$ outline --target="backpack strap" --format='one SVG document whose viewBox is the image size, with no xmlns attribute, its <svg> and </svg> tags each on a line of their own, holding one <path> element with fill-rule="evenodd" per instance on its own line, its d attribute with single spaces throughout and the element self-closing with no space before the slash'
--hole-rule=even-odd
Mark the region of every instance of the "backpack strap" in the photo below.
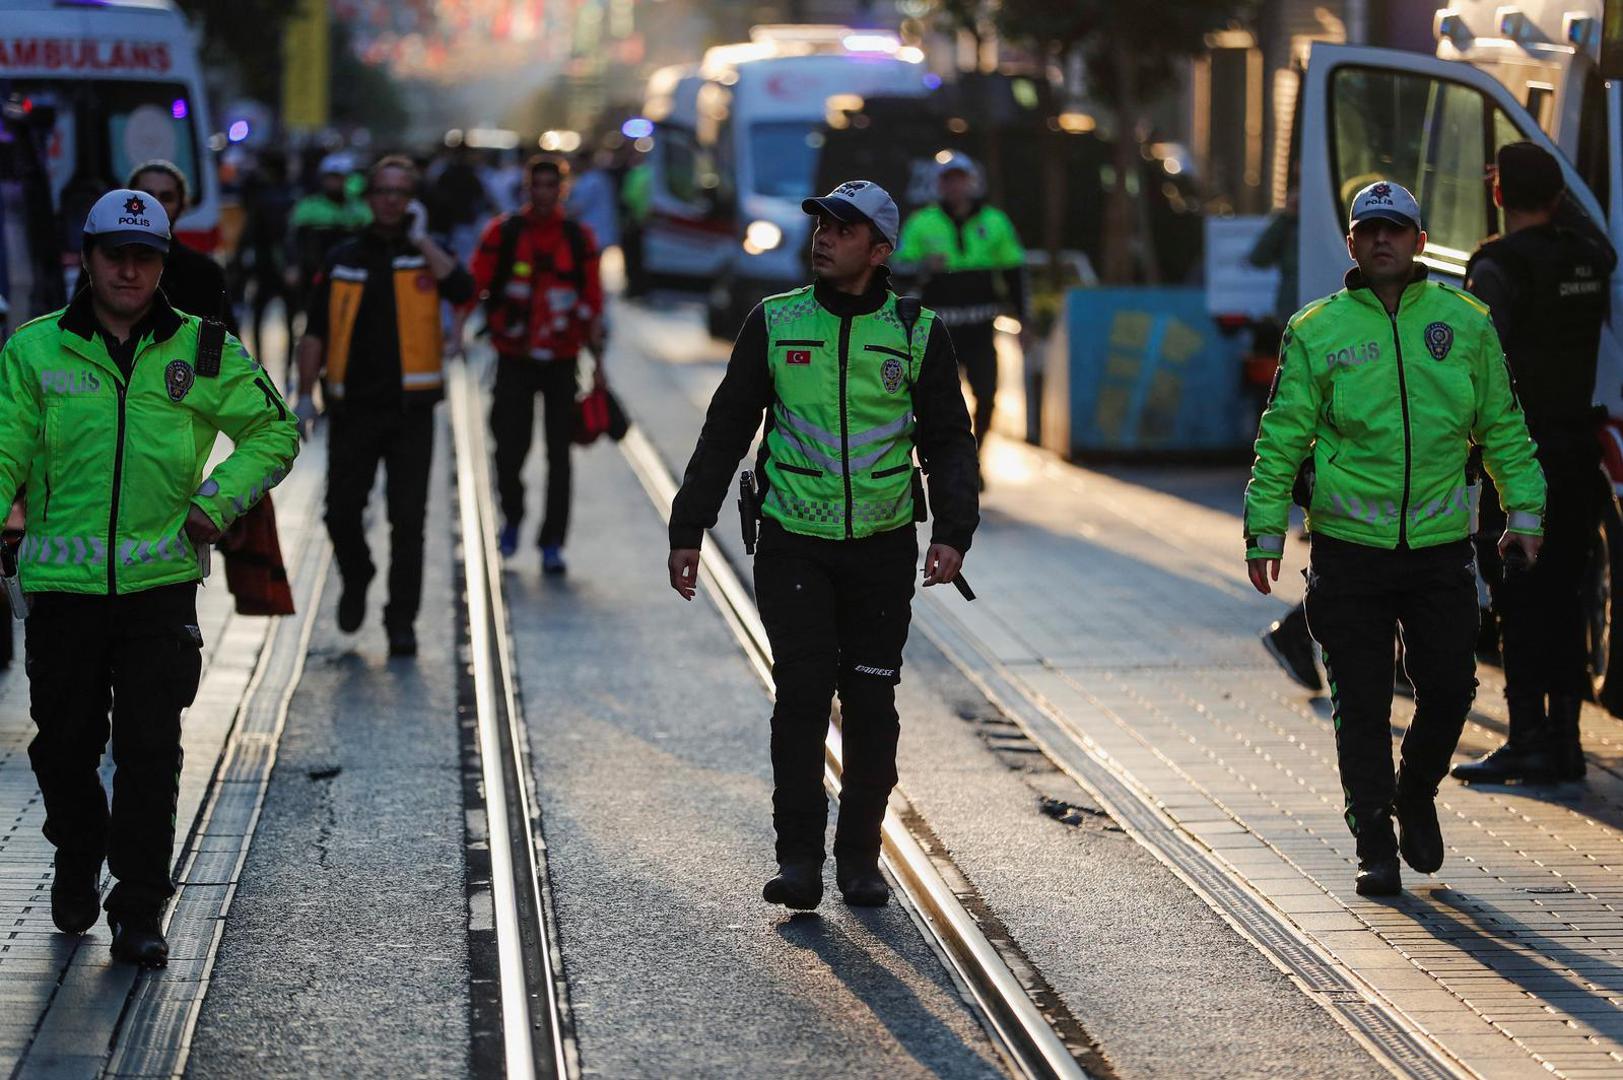
<svg viewBox="0 0 1623 1080">
<path fill-rule="evenodd" d="M 220 373 L 226 329 L 222 322 L 211 318 L 203 318 L 200 323 L 196 350 L 193 366 L 197 377 L 217 377 Z"/>
<path fill-rule="evenodd" d="M 503 218 L 500 228 L 497 261 L 486 301 L 487 314 L 500 307 L 504 301 L 506 289 L 512 277 L 518 242 L 526 224 L 522 215 L 510 213 Z"/>
<path fill-rule="evenodd" d="M 584 293 L 586 281 L 585 263 L 589 257 L 588 247 L 583 229 L 577 221 L 566 217 L 562 223 L 563 232 L 571 252 L 572 269 L 569 276 L 578 295 Z"/>
</svg>

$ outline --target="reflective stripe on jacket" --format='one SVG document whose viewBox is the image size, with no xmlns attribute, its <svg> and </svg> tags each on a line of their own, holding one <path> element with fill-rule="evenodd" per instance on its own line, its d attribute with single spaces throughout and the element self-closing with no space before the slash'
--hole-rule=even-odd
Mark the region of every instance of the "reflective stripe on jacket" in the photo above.
<svg viewBox="0 0 1623 1080">
<path fill-rule="evenodd" d="M 298 426 L 272 381 L 232 336 L 226 336 L 218 376 L 198 376 L 194 368 L 201 319 L 173 311 L 159 296 L 150 331 L 139 341 L 128 383 L 95 330 L 86 292 L 66 309 L 24 325 L 0 349 L 0 469 L 0 506 L 8 505 L 26 482 L 29 512 L 19 565 L 25 590 L 113 595 L 200 579 L 196 552 L 183 527 L 194 503 L 221 529 L 231 524 L 286 475 L 298 451 Z M 203 477 L 218 432 L 236 444 L 228 457 Z"/>
<path fill-rule="evenodd" d="M 401 255 L 392 259 L 393 293 L 403 391 L 439 391 L 443 383 L 442 367 L 443 345 L 439 286 L 422 254 Z M 329 270 L 326 387 L 334 399 L 342 400 L 353 335 L 370 269 L 359 262 L 351 263 L 342 260 L 342 252 Z"/>
<path fill-rule="evenodd" d="M 833 539 L 861 538 L 900 527 L 914 521 L 912 477 L 914 417 L 911 393 L 934 314 L 922 309 L 910 340 L 896 311 L 896 297 L 891 294 L 873 314 L 841 318 L 819 305 L 810 285 L 763 301 L 768 340 L 768 366 L 775 396 L 766 431 L 768 489 L 762 511 L 790 532 Z"/>
<path fill-rule="evenodd" d="M 1311 454 L 1315 469 L 1308 530 L 1376 548 L 1427 547 L 1465 538 L 1472 528 L 1466 462 L 1472 443 L 1482 446 L 1484 463 L 1500 494 L 1512 531 L 1541 535 L 1546 486 L 1487 308 L 1473 296 L 1419 275 L 1404 290 L 1396 314 L 1390 314 L 1354 269 L 1342 291 L 1308 305 L 1289 321 L 1281 346 L 1281 365 L 1256 441 L 1256 458 L 1246 491 L 1244 515 L 1248 558 L 1278 558 L 1287 530 L 1292 486 L 1301 463 Z"/>
</svg>

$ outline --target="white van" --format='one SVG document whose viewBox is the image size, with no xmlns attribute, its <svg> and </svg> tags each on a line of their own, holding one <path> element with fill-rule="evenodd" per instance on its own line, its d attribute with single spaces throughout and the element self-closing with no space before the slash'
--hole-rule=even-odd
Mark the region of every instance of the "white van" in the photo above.
<svg viewBox="0 0 1623 1080">
<path fill-rule="evenodd" d="M 925 94 L 936 79 L 924 70 L 922 53 L 888 34 L 823 26 L 756 26 L 748 43 L 710 48 L 699 65 L 664 68 L 649 79 L 645 115 L 655 123 L 650 208 L 643 245 L 646 268 L 653 286 L 704 293 L 713 334 L 730 338 L 760 297 L 806 283 L 809 222 L 799 205 L 812 191 L 823 130 L 832 110 L 858 108 L 863 96 Z"/>
<path fill-rule="evenodd" d="M 70 270 L 77 260 L 77 233 L 90 204 L 109 187 L 122 185 L 134 165 L 151 158 L 170 159 L 186 173 L 194 204 L 175 226 L 180 239 L 201 250 L 212 251 L 219 243 L 220 189 L 207 142 L 210 131 L 203 79 L 193 32 L 178 7 L 169 0 L 0 0 L 0 101 L 11 105 L 7 133 L 27 129 L 29 116 L 46 122 L 34 127 L 41 140 L 62 260 Z M 41 312 L 27 310 L 26 297 L 38 292 L 22 280 L 10 281 L 13 326 Z M 29 260 L 9 259 L 8 276 L 17 280 L 28 275 Z M 7 248 L 17 251 L 16 216 L 7 211 Z M 0 183 L 20 185 L 23 178 L 0 176 Z"/>
<path fill-rule="evenodd" d="M 1301 164 L 1300 301 L 1338 291 L 1349 263 L 1345 242 L 1348 200 L 1359 188 L 1379 177 L 1408 186 L 1421 202 L 1429 240 L 1422 260 L 1435 277 L 1459 285 L 1470 253 L 1501 226 L 1485 171 L 1501 144 L 1526 139 L 1557 153 L 1572 197 L 1623 253 L 1623 83 L 1604 79 L 1603 46 L 1609 66 L 1614 45 L 1623 47 L 1623 0 L 1524 0 L 1458 0 L 1436 13 L 1437 55 L 1315 43 L 1301 84 L 1299 121 L 1293 136 Z M 1599 536 L 1589 591 L 1591 664 L 1598 695 L 1616 711 L 1623 709 L 1623 650 L 1623 604 L 1613 610 L 1613 581 L 1623 580 L 1623 523 L 1613 503 Z M 1615 492 L 1623 492 L 1623 357 L 1618 334 L 1623 327 L 1623 272 L 1611 278 L 1612 319 L 1602 336 L 1596 395 L 1611 413 L 1606 461 Z M 1617 32 L 1617 41 L 1603 41 L 1608 22 Z"/>
</svg>

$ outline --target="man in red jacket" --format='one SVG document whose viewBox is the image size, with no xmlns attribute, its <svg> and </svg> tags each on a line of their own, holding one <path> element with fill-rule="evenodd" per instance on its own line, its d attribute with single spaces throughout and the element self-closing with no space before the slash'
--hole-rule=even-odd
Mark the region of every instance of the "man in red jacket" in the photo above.
<svg viewBox="0 0 1623 1080">
<path fill-rule="evenodd" d="M 568 166 L 556 159 L 536 156 L 527 165 L 529 201 L 515 213 L 498 216 L 485 227 L 473 264 L 473 274 L 484 305 L 498 363 L 491 415 L 498 491 L 505 523 L 499 536 L 502 555 L 511 556 L 516 550 L 525 504 L 522 470 L 532 442 L 535 394 L 542 394 L 548 469 L 546 507 L 538 539 L 545 573 L 562 574 L 566 568 L 561 554 L 569 516 L 571 475 L 570 464 L 579 351 L 584 345 L 593 351 L 596 381 L 603 381 L 603 306 L 596 241 L 589 228 L 564 216 L 561 199 Z"/>
</svg>

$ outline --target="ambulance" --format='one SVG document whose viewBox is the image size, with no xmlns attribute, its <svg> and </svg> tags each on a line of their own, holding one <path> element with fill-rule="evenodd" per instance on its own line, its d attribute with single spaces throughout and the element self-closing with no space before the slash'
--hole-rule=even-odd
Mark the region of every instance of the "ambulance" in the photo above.
<svg viewBox="0 0 1623 1080">
<path fill-rule="evenodd" d="M 1469 255 L 1486 237 L 1500 232 L 1500 220 L 1485 173 L 1499 146 L 1518 139 L 1536 142 L 1558 155 L 1573 202 L 1623 251 L 1623 0 L 1457 0 L 1434 13 L 1435 55 L 1359 46 L 1314 43 L 1302 78 L 1293 142 L 1300 161 L 1300 302 L 1337 291 L 1350 264 L 1345 245 L 1349 201 L 1359 189 L 1378 178 L 1398 181 L 1415 193 L 1423 209 L 1429 242 L 1421 260 L 1438 280 L 1461 284 Z M 1623 521 L 1613 498 L 1597 539 L 1588 589 L 1590 661 L 1597 697 L 1617 712 L 1623 712 L 1623 608 L 1614 601 L 1614 584 L 1623 580 Z M 1623 493 L 1623 272 L 1611 278 L 1612 316 L 1601 341 L 1596 396 L 1613 418 L 1601 437 L 1612 491 Z"/>
<path fill-rule="evenodd" d="M 923 69 L 923 53 L 887 33 L 834 26 L 795 25 L 754 27 L 749 42 L 710 48 L 699 64 L 660 69 L 649 79 L 644 112 L 653 127 L 650 212 L 644 239 L 644 261 L 653 286 L 695 292 L 705 297 L 712 334 L 732 338 L 748 311 L 764 296 L 806 283 L 810 223 L 799 204 L 812 193 L 824 128 L 832 110 L 860 108 L 864 96 L 925 94 L 940 81 Z"/>
<path fill-rule="evenodd" d="M 40 298 L 60 294 L 60 285 L 49 280 L 53 266 L 70 275 L 77 264 L 78 235 L 89 206 L 109 187 L 122 185 L 134 165 L 156 157 L 172 161 L 187 175 L 193 205 L 174 226 L 180 239 L 206 252 L 218 246 L 221 194 L 207 142 L 211 131 L 195 35 L 178 7 L 169 0 L 0 0 L 0 105 L 4 106 L 5 128 L 0 134 L 0 206 L 4 206 L 5 281 L 0 288 L 10 301 L 12 326 L 39 313 Z M 45 224 L 25 208 L 45 206 L 48 199 L 52 220 Z"/>
</svg>

